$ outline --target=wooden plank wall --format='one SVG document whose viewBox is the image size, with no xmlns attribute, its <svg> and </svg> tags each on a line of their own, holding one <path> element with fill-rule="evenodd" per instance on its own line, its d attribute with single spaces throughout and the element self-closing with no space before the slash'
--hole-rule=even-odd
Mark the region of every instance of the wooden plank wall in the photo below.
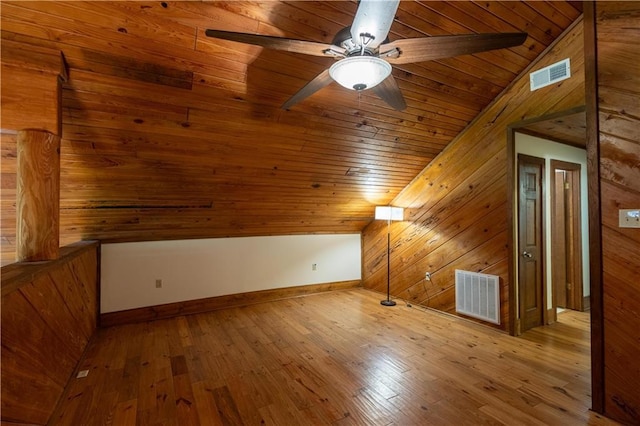
<svg viewBox="0 0 640 426">
<path fill-rule="evenodd" d="M 1 99 L 0 108 L 2 120 L 2 129 L 20 130 L 29 128 L 42 129 L 60 136 L 61 112 L 60 104 L 61 90 L 61 80 L 66 79 L 66 68 L 60 50 L 38 46 L 25 49 L 24 45 L 13 43 L 3 42 L 1 60 Z"/>
<path fill-rule="evenodd" d="M 97 326 L 98 304 L 98 271 L 99 245 L 95 242 L 84 242 L 61 249 L 61 256 L 58 260 L 49 262 L 15 263 L 2 267 L 1 348 L 2 363 L 1 368 L 1 421 L 42 425 L 47 423 Z"/>
<path fill-rule="evenodd" d="M 566 33 L 560 41 L 538 59 L 532 70 L 536 70 L 566 58 L 570 58 L 572 77 L 559 83 L 530 93 L 528 73 L 522 76 L 487 108 L 437 157 L 396 198 L 392 204 L 407 208 L 404 222 L 392 223 L 391 294 L 414 303 L 455 314 L 454 269 L 460 269 L 499 275 L 501 284 L 501 329 L 509 329 L 509 247 L 507 217 L 507 126 L 512 123 L 573 108 L 584 104 L 583 22 L 581 18 Z M 386 223 L 374 222 L 363 231 L 363 286 L 386 293 Z M 424 280 L 426 271 L 433 273 L 431 283 Z"/>
<path fill-rule="evenodd" d="M 597 66 L 599 127 L 601 226 L 603 279 L 604 339 L 604 402 L 605 414 L 625 424 L 640 424 L 640 393 L 638 389 L 640 374 L 638 355 L 640 344 L 640 287 L 637 280 L 640 275 L 640 257 L 637 252 L 640 245 L 640 229 L 618 228 L 618 209 L 640 208 L 640 68 L 638 61 L 640 50 L 638 35 L 639 2 L 596 2 Z"/>
<path fill-rule="evenodd" d="M 279 110 L 283 102 L 331 63 L 331 59 L 265 49 L 205 37 L 204 28 L 216 28 L 330 42 L 334 33 L 351 23 L 358 2 L 286 1 L 207 1 L 160 1 L 48 2 L 2 1 L 0 41 L 3 47 L 28 50 L 44 48 L 62 50 L 69 65 L 69 81 L 63 86 L 63 137 L 61 149 L 61 237 L 72 235 L 112 242 L 194 238 L 360 232 L 372 219 L 375 204 L 386 204 L 396 195 L 531 61 L 580 14 L 581 2 L 402 2 L 390 39 L 475 32 L 528 31 L 529 39 L 521 47 L 393 67 L 409 107 L 404 112 L 391 111 L 378 97 L 367 92 L 357 94 L 332 84 L 288 111 Z"/>
</svg>

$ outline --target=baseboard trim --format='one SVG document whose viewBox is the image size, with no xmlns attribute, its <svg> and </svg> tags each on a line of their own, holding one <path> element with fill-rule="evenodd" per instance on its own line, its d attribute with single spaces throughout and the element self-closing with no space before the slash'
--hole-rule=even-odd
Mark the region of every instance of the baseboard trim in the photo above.
<svg viewBox="0 0 640 426">
<path fill-rule="evenodd" d="M 176 316 L 193 314 L 278 300 L 302 296 L 329 291 L 342 290 L 361 287 L 361 280 L 346 281 L 281 288 L 199 299 L 113 312 L 105 313 L 100 315 L 100 327 L 107 327 L 174 317 Z"/>
<path fill-rule="evenodd" d="M 582 311 L 589 311 L 590 309 L 590 296 L 584 296 L 583 298 Z"/>
</svg>

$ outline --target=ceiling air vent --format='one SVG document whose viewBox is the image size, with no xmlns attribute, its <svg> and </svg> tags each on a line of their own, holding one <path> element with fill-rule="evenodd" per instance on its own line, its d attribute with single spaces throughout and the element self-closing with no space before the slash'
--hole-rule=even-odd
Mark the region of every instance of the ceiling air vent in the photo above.
<svg viewBox="0 0 640 426">
<path fill-rule="evenodd" d="M 533 91 L 566 79 L 570 77 L 570 62 L 568 58 L 564 60 L 534 72 L 530 73 L 530 90 Z"/>
</svg>

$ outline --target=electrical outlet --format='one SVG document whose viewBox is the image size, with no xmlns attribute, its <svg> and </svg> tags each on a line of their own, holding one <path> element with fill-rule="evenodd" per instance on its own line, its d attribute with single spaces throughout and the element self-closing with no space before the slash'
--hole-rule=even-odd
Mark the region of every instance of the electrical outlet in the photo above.
<svg viewBox="0 0 640 426">
<path fill-rule="evenodd" d="M 640 228 L 640 209 L 619 209 L 619 228 Z"/>
<path fill-rule="evenodd" d="M 155 283 L 155 287 L 158 288 L 162 288 L 162 280 L 160 279 L 156 279 Z"/>
<path fill-rule="evenodd" d="M 426 272 L 425 275 L 425 280 L 427 281 L 431 281 L 431 274 L 430 272 Z"/>
<path fill-rule="evenodd" d="M 83 370 L 79 371 L 76 377 L 77 378 L 83 378 L 88 376 L 89 372 L 89 370 Z"/>
<path fill-rule="evenodd" d="M 312 265 L 312 271 L 317 271 L 317 265 L 318 264 L 314 263 Z"/>
</svg>

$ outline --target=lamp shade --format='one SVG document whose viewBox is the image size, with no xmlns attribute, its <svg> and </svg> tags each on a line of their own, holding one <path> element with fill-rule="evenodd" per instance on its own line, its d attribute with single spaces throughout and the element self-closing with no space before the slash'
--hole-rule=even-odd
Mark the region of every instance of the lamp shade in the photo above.
<svg viewBox="0 0 640 426">
<path fill-rule="evenodd" d="M 344 87 L 348 89 L 359 91 L 374 87 L 387 78 L 390 74 L 392 69 L 389 63 L 379 58 L 370 56 L 355 56 L 346 58 L 334 63 L 329 70 L 330 77 Z"/>
<path fill-rule="evenodd" d="M 382 206 L 375 206 L 375 219 L 379 220 L 402 221 L 403 217 L 404 210 L 402 207 Z"/>
</svg>

